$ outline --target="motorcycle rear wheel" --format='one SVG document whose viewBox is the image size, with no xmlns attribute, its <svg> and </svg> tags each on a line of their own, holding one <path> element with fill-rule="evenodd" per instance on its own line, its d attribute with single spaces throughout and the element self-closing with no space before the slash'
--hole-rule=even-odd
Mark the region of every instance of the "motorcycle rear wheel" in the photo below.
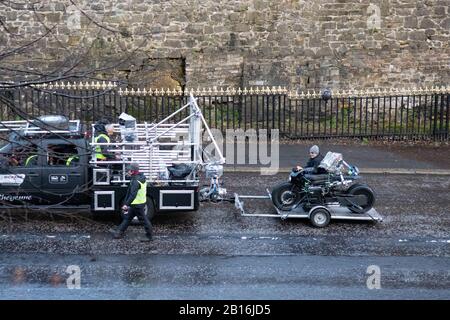
<svg viewBox="0 0 450 320">
<path fill-rule="evenodd" d="M 365 213 L 372 209 L 373 206 L 375 201 L 375 196 L 373 192 L 368 186 L 359 184 L 360 185 L 353 185 L 347 192 L 348 194 L 353 195 L 358 195 L 365 196 L 365 200 L 366 199 L 364 204 L 360 204 L 361 209 L 355 207 L 349 206 L 348 209 L 354 213 L 356 213 L 360 214 Z"/>
</svg>

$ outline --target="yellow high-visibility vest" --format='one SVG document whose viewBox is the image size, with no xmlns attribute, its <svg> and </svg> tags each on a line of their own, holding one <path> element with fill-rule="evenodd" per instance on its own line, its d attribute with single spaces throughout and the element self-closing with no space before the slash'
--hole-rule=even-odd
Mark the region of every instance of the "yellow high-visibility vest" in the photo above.
<svg viewBox="0 0 450 320">
<path fill-rule="evenodd" d="M 69 157 L 66 162 L 66 166 L 70 166 L 72 161 L 76 159 L 79 160 L 79 157 L 76 155 L 72 155 L 74 156 Z"/>
<path fill-rule="evenodd" d="M 95 148 L 95 153 L 97 161 L 98 160 L 106 160 L 107 158 L 106 156 L 101 153 L 101 147 L 97 145 Z M 95 143 L 98 143 L 98 139 L 102 137 L 106 139 L 107 143 L 110 143 L 110 139 L 108 135 L 104 134 L 101 134 L 94 138 Z"/>
<path fill-rule="evenodd" d="M 136 181 L 140 184 L 140 189 L 139 189 L 137 194 L 136 197 L 131 204 L 132 205 L 145 204 L 146 202 L 147 183 L 148 182 L 141 183 L 140 181 Z"/>
<path fill-rule="evenodd" d="M 38 155 L 32 155 L 28 157 L 25 162 L 25 166 L 28 166 L 32 160 L 33 160 L 38 157 L 36 156 Z"/>
</svg>

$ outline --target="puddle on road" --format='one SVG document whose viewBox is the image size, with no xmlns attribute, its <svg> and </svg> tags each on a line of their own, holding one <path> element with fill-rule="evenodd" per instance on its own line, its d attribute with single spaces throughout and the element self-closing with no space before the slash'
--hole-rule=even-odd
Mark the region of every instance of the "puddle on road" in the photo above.
<svg viewBox="0 0 450 320">
<path fill-rule="evenodd" d="M 104 288 L 139 287 L 147 285 L 150 283 L 158 282 L 159 278 L 152 266 L 134 259 L 129 261 L 129 265 L 114 265 L 97 268 L 95 261 L 91 262 L 84 262 L 78 265 L 34 265 L 0 266 L 0 293 L 2 288 L 8 288 L 15 289 L 20 291 L 24 290 L 44 288 L 49 289 L 78 289 L 78 287 L 89 288 Z M 135 268 L 133 264 L 141 265 Z"/>
</svg>

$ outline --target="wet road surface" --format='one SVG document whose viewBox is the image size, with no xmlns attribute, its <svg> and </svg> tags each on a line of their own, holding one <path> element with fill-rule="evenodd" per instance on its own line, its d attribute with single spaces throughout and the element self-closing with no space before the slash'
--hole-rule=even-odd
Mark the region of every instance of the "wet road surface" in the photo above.
<svg viewBox="0 0 450 320">
<path fill-rule="evenodd" d="M 34 255 L 33 266 L 29 266 L 29 255 L 14 254 L 2 257 L 3 262 L 0 268 L 0 280 L 8 285 L 0 287 L 0 297 L 12 299 L 150 299 L 341 299 L 448 299 L 450 284 L 448 258 L 431 257 L 359 257 L 307 256 L 235 256 L 161 255 L 117 255 L 99 256 L 94 260 L 90 256 L 74 255 Z M 69 289 L 66 284 L 70 274 L 66 272 L 68 265 L 80 265 L 80 289 Z M 367 285 L 368 279 L 374 272 L 366 270 L 374 264 L 380 268 L 379 286 Z"/>
<path fill-rule="evenodd" d="M 278 162 L 280 168 L 291 168 L 297 165 L 304 165 L 307 161 L 309 149 L 312 145 L 317 144 L 320 148 L 321 153 L 324 155 L 329 151 L 342 153 L 346 161 L 361 168 L 379 168 L 402 169 L 406 168 L 417 169 L 435 169 L 450 170 L 450 145 L 447 143 L 433 145 L 432 143 L 412 143 L 409 145 L 405 143 L 398 143 L 391 141 L 373 141 L 367 144 L 363 144 L 359 139 L 351 140 L 346 139 L 342 141 L 282 141 L 279 145 L 278 152 L 280 156 Z M 248 143 L 244 144 L 234 144 L 234 152 L 231 154 L 226 152 L 226 143 L 224 149 L 228 164 L 227 167 L 255 167 L 259 162 L 252 164 L 249 159 L 249 148 Z M 252 158 L 260 160 L 266 156 L 267 150 L 277 150 L 267 147 L 258 152 L 258 158 L 254 153 Z"/>
<path fill-rule="evenodd" d="M 114 225 L 109 221 L 94 221 L 87 215 L 66 216 L 56 215 L 52 218 L 47 215 L 2 214 L 0 224 L 0 299 L 37 298 L 61 299 L 70 298 L 84 298 L 103 299 L 120 296 L 127 299 L 285 299 L 409 299 L 450 299 L 450 176 L 404 175 L 366 175 L 365 180 L 377 193 L 376 209 L 383 215 L 384 222 L 377 224 L 366 222 L 334 222 L 324 229 L 312 228 L 307 220 L 283 220 L 272 218 L 241 217 L 232 203 L 203 204 L 198 212 L 156 216 L 154 220 L 155 241 L 151 242 L 140 242 L 144 235 L 142 226 L 132 226 L 123 240 L 112 240 L 106 231 Z M 244 194 L 264 194 L 264 189 L 286 179 L 286 174 L 267 176 L 230 173 L 225 178 L 227 190 Z M 82 273 L 81 290 L 68 290 L 65 284 L 68 274 L 64 272 L 68 265 L 79 265 Z M 368 290 L 366 281 L 369 276 L 366 272 L 368 265 L 378 265 L 381 271 L 381 289 Z M 248 210 L 258 213 L 273 213 L 273 208 L 266 200 L 245 203 Z"/>
</svg>

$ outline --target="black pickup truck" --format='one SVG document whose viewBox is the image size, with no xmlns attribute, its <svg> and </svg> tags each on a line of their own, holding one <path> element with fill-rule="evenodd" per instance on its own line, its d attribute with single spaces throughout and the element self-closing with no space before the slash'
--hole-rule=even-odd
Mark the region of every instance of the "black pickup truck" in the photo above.
<svg viewBox="0 0 450 320">
<path fill-rule="evenodd" d="M 18 131 L 11 129 L 12 125 L 2 122 L 2 128 L 8 128 L 7 138 L 3 137 L 0 152 L 1 167 L 0 176 L 0 210 L 9 209 L 30 209 L 49 210 L 56 209 L 68 212 L 75 212 L 84 209 L 91 210 L 94 214 L 109 215 L 116 215 L 120 214 L 121 203 L 125 196 L 128 185 L 125 181 L 114 181 L 113 171 L 115 166 L 101 166 L 92 164 L 91 160 L 94 155 L 93 146 L 79 129 L 63 131 L 61 133 L 49 132 L 22 134 Z M 149 181 L 148 186 L 147 214 L 151 219 L 156 212 L 187 211 L 197 210 L 199 206 L 198 183 L 171 183 L 159 184 Z"/>
</svg>

